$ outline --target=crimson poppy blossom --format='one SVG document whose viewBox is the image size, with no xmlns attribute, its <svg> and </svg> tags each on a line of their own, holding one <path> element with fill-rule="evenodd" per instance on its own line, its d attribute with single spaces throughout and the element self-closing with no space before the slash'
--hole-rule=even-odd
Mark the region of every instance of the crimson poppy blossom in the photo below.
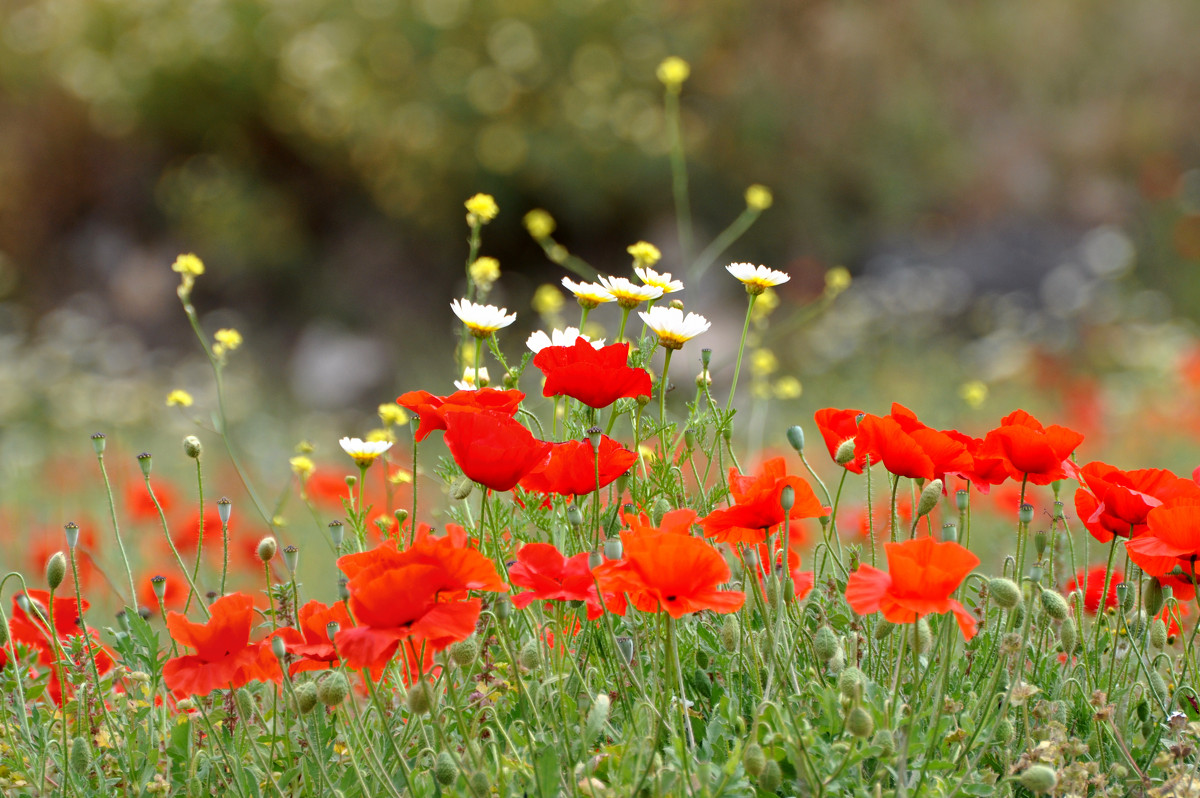
<svg viewBox="0 0 1200 798">
<path fill-rule="evenodd" d="M 1002 419 L 1000 426 L 988 432 L 978 455 L 999 460 L 1014 480 L 1026 480 L 1031 484 L 1046 485 L 1069 475 L 1063 465 L 1083 440 L 1083 435 L 1071 429 L 1057 425 L 1045 427 L 1032 416 L 1023 410 L 1017 410 Z"/>
<path fill-rule="evenodd" d="M 971 459 L 970 465 L 958 468 L 954 473 L 961 478 L 969 481 L 973 487 L 985 494 L 989 492 L 991 487 L 1002 484 L 1009 479 L 1009 473 L 1001 459 L 997 457 L 986 456 L 982 452 L 984 440 L 953 430 L 945 430 L 945 434 L 963 445 Z"/>
<path fill-rule="evenodd" d="M 166 621 L 167 628 L 173 640 L 180 645 L 195 649 L 196 653 L 175 657 L 167 661 L 163 668 L 164 682 L 169 689 L 177 694 L 206 695 L 216 689 L 240 687 L 253 680 L 265 681 L 283 678 L 278 663 L 272 651 L 261 642 L 251 644 L 250 639 L 254 621 L 253 599 L 246 594 L 235 593 L 220 598 L 209 607 L 211 615 L 206 624 L 195 623 L 179 612 L 169 612 Z"/>
<path fill-rule="evenodd" d="M 8 622 L 10 638 L 36 650 L 38 662 L 55 668 L 59 658 L 51 631 L 50 593 L 44 590 L 32 589 L 13 596 L 13 612 Z M 74 645 L 74 640 L 80 638 L 94 653 L 98 670 L 106 674 L 115 664 L 110 651 L 100 643 L 95 633 L 82 625 L 81 616 L 90 606 L 86 600 L 80 602 L 73 596 L 66 597 L 56 595 L 53 602 L 53 634 L 59 645 L 68 650 Z M 7 662 L 6 647 L 0 647 L 0 668 Z M 59 690 L 57 679 L 53 679 L 50 688 L 56 696 Z"/>
<path fill-rule="evenodd" d="M 343 601 L 327 605 L 312 599 L 299 609 L 297 620 L 297 629 L 286 628 L 279 630 L 285 641 L 287 651 L 301 658 L 290 666 L 289 670 L 292 675 L 304 671 L 321 670 L 337 666 L 338 659 L 333 642 L 329 636 L 329 625 L 337 622 L 339 629 L 352 628 L 354 623 Z"/>
<path fill-rule="evenodd" d="M 584 495 L 609 485 L 629 470 L 637 459 L 637 455 L 606 435 L 601 435 L 598 456 L 589 439 L 568 441 L 563 443 L 553 443 L 546 458 L 519 482 L 521 487 L 528 491 L 567 496 Z M 597 483 L 597 469 L 600 475 Z"/>
<path fill-rule="evenodd" d="M 818 517 L 829 513 L 829 508 L 821 505 L 807 482 L 797 476 L 787 474 L 785 459 L 780 457 L 766 461 L 756 476 L 741 475 L 732 467 L 729 472 L 729 490 L 736 503 L 731 507 L 713 511 L 700 522 L 706 536 L 728 543 L 757 543 L 765 540 L 767 531 L 771 528 L 783 524 L 785 517 L 780 498 L 785 486 L 791 486 L 794 493 L 794 503 L 787 517 L 793 520 Z"/>
<path fill-rule="evenodd" d="M 1092 462 L 1077 470 L 1078 478 L 1082 485 L 1076 492 L 1074 498 L 1077 515 L 1091 534 L 1100 542 L 1108 542 L 1115 536 L 1127 538 L 1140 536 L 1146 532 L 1146 518 L 1151 510 L 1173 499 L 1191 497 L 1200 498 L 1200 487 L 1190 480 L 1180 478 L 1169 471 L 1161 469 L 1148 469 L 1124 471 L 1100 462 Z"/>
<path fill-rule="evenodd" d="M 529 589 L 512 596 L 512 604 L 521 610 L 536 600 L 555 601 L 581 601 L 586 603 L 589 621 L 602 616 L 605 605 L 618 614 L 623 614 L 624 598 L 619 594 L 606 595 L 602 604 L 597 593 L 595 580 L 588 562 L 589 555 L 585 552 L 567 558 L 552 545 L 547 543 L 531 543 L 523 546 L 517 553 L 517 560 L 508 570 L 513 585 Z"/>
<path fill-rule="evenodd" d="M 1127 555 L 1149 575 L 1162 576 L 1178 567 L 1189 577 L 1200 568 L 1200 499 L 1185 498 L 1154 508 L 1146 515 L 1146 533 L 1126 541 Z"/>
<path fill-rule="evenodd" d="M 939 542 L 927 537 L 895 543 L 884 544 L 889 570 L 885 572 L 868 565 L 862 565 L 848 579 L 845 596 L 852 609 L 861 616 L 881 611 L 886 619 L 894 623 L 911 623 L 928 614 L 952 612 L 965 639 L 969 640 L 976 634 L 977 622 L 961 603 L 950 597 L 961 582 L 980 563 L 979 558 L 955 542 Z"/>
<path fill-rule="evenodd" d="M 1065 584 L 1065 591 L 1069 593 L 1076 590 L 1082 590 L 1084 595 L 1084 610 L 1090 614 L 1096 614 L 1100 609 L 1101 601 L 1107 569 L 1103 564 L 1081 571 Z M 1108 578 L 1109 588 L 1104 603 L 1104 609 L 1116 607 L 1117 602 L 1117 585 L 1124 581 L 1123 574 L 1115 570 Z"/>
<path fill-rule="evenodd" d="M 546 346 L 535 355 L 532 362 L 546 376 L 542 394 L 547 397 L 568 396 L 596 409 L 607 407 L 620 398 L 652 395 L 652 381 L 646 369 L 628 367 L 629 343 L 616 343 L 598 349 L 581 339 L 577 339 L 573 346 Z"/>
<path fill-rule="evenodd" d="M 541 463 L 550 450 L 552 444 L 538 440 L 520 423 L 503 414 L 492 411 L 466 412 L 452 411 L 446 413 L 447 424 L 445 441 L 456 462 L 468 478 L 489 488 L 501 492 L 511 490 L 520 480 Z"/>
<path fill-rule="evenodd" d="M 398 397 L 396 403 L 418 414 L 420 421 L 415 437 L 418 442 L 423 440 L 434 431 L 446 429 L 446 413 L 451 411 L 466 412 L 496 412 L 513 417 L 526 394 L 516 390 L 499 390 L 485 387 L 477 390 L 461 390 L 447 396 L 440 397 L 422 390 L 408 392 Z"/>
<path fill-rule="evenodd" d="M 735 612 L 744 604 L 745 593 L 718 589 L 731 578 L 729 567 L 720 553 L 700 539 L 677 533 L 650 529 L 639 533 L 630 531 L 621 532 L 624 558 L 600 564 L 594 571 L 603 593 L 626 593 L 636 608 L 644 612 L 665 611 L 674 618 L 705 609 L 723 613 Z"/>
<path fill-rule="evenodd" d="M 854 409 L 842 409 L 827 408 L 816 411 L 814 419 L 831 458 L 836 462 L 838 451 L 845 442 L 854 440 L 858 432 L 858 420 L 865 416 L 865 412 Z M 849 472 L 861 474 L 865 464 L 865 451 L 861 456 L 856 450 L 854 458 L 843 465 Z"/>
</svg>

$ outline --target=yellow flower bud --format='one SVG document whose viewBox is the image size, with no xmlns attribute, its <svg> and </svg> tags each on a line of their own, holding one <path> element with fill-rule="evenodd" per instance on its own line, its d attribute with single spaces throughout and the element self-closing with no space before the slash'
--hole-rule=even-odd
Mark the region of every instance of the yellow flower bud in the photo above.
<svg viewBox="0 0 1200 798">
<path fill-rule="evenodd" d="M 690 65 L 684 60 L 676 56 L 670 56 L 662 61 L 657 68 L 656 73 L 657 78 L 669 91 L 678 92 L 690 75 Z"/>
<path fill-rule="evenodd" d="M 770 207 L 773 203 L 773 195 L 770 189 L 760 184 L 754 184 L 747 188 L 744 196 L 747 207 L 760 212 Z"/>
<path fill-rule="evenodd" d="M 464 203 L 468 213 L 468 222 L 473 225 L 477 223 L 486 224 L 498 216 L 499 208 L 494 198 L 488 194 L 479 193 L 472 196 Z"/>
<path fill-rule="evenodd" d="M 188 407 L 192 406 L 194 402 L 193 398 L 188 392 L 181 389 L 174 389 L 166 396 L 166 405 L 170 407 Z"/>
<path fill-rule="evenodd" d="M 541 209 L 535 209 L 528 212 L 523 218 L 523 224 L 532 237 L 536 240 L 540 241 L 549 237 L 555 231 L 556 223 L 552 216 L 546 211 Z"/>
</svg>

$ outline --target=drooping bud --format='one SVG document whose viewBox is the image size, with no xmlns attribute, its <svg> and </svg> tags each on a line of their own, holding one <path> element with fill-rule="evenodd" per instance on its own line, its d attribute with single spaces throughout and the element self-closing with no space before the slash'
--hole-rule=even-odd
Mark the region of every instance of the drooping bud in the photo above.
<svg viewBox="0 0 1200 798">
<path fill-rule="evenodd" d="M 603 564 L 604 560 L 604 556 L 602 552 L 598 550 L 593 550 L 588 553 L 588 566 L 591 571 Z"/>
<path fill-rule="evenodd" d="M 740 641 L 740 624 L 735 614 L 726 614 L 724 618 L 720 632 L 720 638 L 722 646 L 727 652 L 732 653 L 737 651 Z"/>
<path fill-rule="evenodd" d="M 919 497 L 916 517 L 919 518 L 923 517 L 932 511 L 937 505 L 941 497 L 943 488 L 943 482 L 939 479 L 935 479 L 925 485 Z"/>
<path fill-rule="evenodd" d="M 152 468 L 152 457 L 150 453 L 143 452 L 137 456 L 138 464 L 144 476 L 149 478 Z"/>
<path fill-rule="evenodd" d="M 106 436 L 102 433 L 97 432 L 91 436 L 92 445 L 97 456 L 102 456 L 106 447 Z"/>
<path fill-rule="evenodd" d="M 1058 776 L 1054 769 L 1046 765 L 1034 764 L 1027 768 L 1017 779 L 1020 785 L 1036 795 L 1052 793 L 1056 788 L 1058 783 Z"/>
<path fill-rule="evenodd" d="M 312 710 L 318 701 L 317 688 L 315 684 L 311 682 L 305 682 L 295 686 L 295 696 L 300 714 L 306 714 Z"/>
<path fill-rule="evenodd" d="M 760 788 L 769 794 L 773 794 L 777 793 L 782 783 L 782 772 L 779 763 L 773 759 L 767 759 L 763 770 L 758 777 L 758 784 Z"/>
<path fill-rule="evenodd" d="M 66 572 L 66 558 L 61 551 L 53 554 L 46 563 L 45 574 L 46 583 L 51 591 L 55 590 L 61 585 L 65 578 Z"/>
<path fill-rule="evenodd" d="M 1059 630 L 1059 638 L 1065 652 L 1069 657 L 1075 649 L 1078 640 L 1076 624 L 1072 618 L 1068 618 L 1063 621 Z"/>
<path fill-rule="evenodd" d="M 10 635 L 6 618 L 0 617 L 0 647 L 6 646 L 8 644 Z M 732 617 L 731 615 L 726 617 Z"/>
<path fill-rule="evenodd" d="M 854 460 L 855 454 L 855 439 L 851 438 L 841 442 L 835 452 L 835 462 L 840 465 L 845 465 Z"/>
<path fill-rule="evenodd" d="M 429 681 L 422 679 L 412 686 L 408 692 L 406 700 L 409 711 L 413 714 L 419 716 L 431 712 L 436 702 L 436 697 L 432 686 Z"/>
<path fill-rule="evenodd" d="M 1044 590 L 1041 595 L 1041 601 L 1043 609 L 1049 617 L 1055 620 L 1062 621 L 1066 621 L 1069 611 L 1069 607 L 1067 602 L 1063 596 L 1055 591 L 1051 590 Z"/>
<path fill-rule="evenodd" d="M 864 674 L 857 666 L 848 666 L 838 675 L 838 687 L 841 694 L 848 699 L 856 699 L 861 695 L 866 679 Z"/>
<path fill-rule="evenodd" d="M 846 730 L 856 737 L 863 739 L 868 737 L 874 732 L 874 721 L 870 714 L 865 708 L 860 705 L 853 708 L 847 717 L 846 722 Z"/>
<path fill-rule="evenodd" d="M 1008 611 L 1018 605 L 1021 599 L 1021 592 L 1019 586 L 1010 579 L 1002 578 L 992 578 L 988 584 L 988 589 L 998 606 Z"/>
<path fill-rule="evenodd" d="M 452 661 L 460 667 L 464 668 L 468 667 L 476 661 L 479 653 L 479 645 L 478 640 L 473 634 L 463 640 L 456 642 L 449 647 L 449 654 Z"/>
<path fill-rule="evenodd" d="M 71 770 L 78 776 L 85 776 L 91 767 L 91 754 L 85 737 L 75 737 L 72 742 L 70 753 L 69 762 Z"/>
<path fill-rule="evenodd" d="M 797 453 L 802 453 L 805 445 L 805 435 L 802 427 L 798 425 L 793 425 L 787 429 L 786 436 L 789 443 Z"/>
<path fill-rule="evenodd" d="M 396 509 L 393 513 L 393 517 L 396 519 L 398 527 L 402 527 L 409 517 L 410 514 L 408 510 L 400 508 L 402 509 Z"/>
<path fill-rule="evenodd" d="M 651 509 L 651 517 L 652 523 L 656 526 L 660 524 L 664 515 L 671 510 L 671 506 L 668 500 L 662 497 L 656 500 Z"/>
<path fill-rule="evenodd" d="M 468 778 L 469 794 L 475 796 L 487 796 L 491 795 L 491 789 L 488 777 L 485 772 L 480 770 L 472 773 Z"/>
<path fill-rule="evenodd" d="M 1013 738 L 1015 734 L 1015 729 L 1011 721 L 1008 717 L 1003 717 L 997 723 L 993 733 L 993 740 L 1001 745 L 1007 745 Z"/>
<path fill-rule="evenodd" d="M 218 500 L 217 504 L 218 514 L 222 525 L 227 526 L 229 523 L 232 507 L 231 501 L 227 497 L 223 497 Z"/>
<path fill-rule="evenodd" d="M 895 624 L 881 619 L 875 627 L 873 634 L 873 637 L 877 640 L 882 640 L 892 633 L 895 627 Z"/>
<path fill-rule="evenodd" d="M 475 487 L 475 483 L 469 478 L 464 475 L 457 478 L 451 485 L 451 497 L 459 502 L 469 497 Z"/>
<path fill-rule="evenodd" d="M 926 654 L 930 650 L 932 643 L 932 633 L 928 621 L 924 618 L 919 618 L 916 623 L 917 649 L 920 654 Z"/>
<path fill-rule="evenodd" d="M 521 666 L 529 670 L 533 670 L 539 666 L 541 661 L 541 655 L 539 641 L 532 638 L 523 645 L 518 658 Z"/>
<path fill-rule="evenodd" d="M 317 696 L 321 703 L 329 707 L 336 707 L 345 699 L 349 692 L 349 684 L 344 674 L 340 671 L 332 671 L 317 684 Z"/>
<path fill-rule="evenodd" d="M 1159 650 L 1166 648 L 1167 643 L 1167 628 L 1165 622 L 1160 618 L 1155 618 L 1150 627 L 1149 636 L 1150 645 Z"/>
<path fill-rule="evenodd" d="M 198 437 L 192 435 L 184 437 L 182 445 L 184 452 L 189 458 L 198 459 L 202 453 L 202 444 Z"/>
<path fill-rule="evenodd" d="M 761 746 L 758 742 L 752 742 L 746 746 L 743 754 L 742 761 L 744 769 L 749 776 L 757 778 L 762 774 L 766 766 L 766 761 L 765 753 Z"/>
<path fill-rule="evenodd" d="M 283 660 L 287 654 L 286 644 L 282 637 L 276 636 L 271 639 L 271 644 L 272 652 L 277 659 Z"/>
<path fill-rule="evenodd" d="M 442 751 L 438 755 L 435 761 L 434 768 L 434 776 L 437 782 L 444 787 L 448 787 L 454 784 L 457 780 L 459 769 L 449 751 Z"/>
<path fill-rule="evenodd" d="M 278 545 L 276 539 L 272 536 L 268 535 L 260 540 L 257 546 L 256 551 L 257 556 L 261 562 L 266 563 L 270 562 L 277 553 Z"/>
<path fill-rule="evenodd" d="M 822 625 L 817 631 L 814 636 L 814 649 L 817 657 L 822 663 L 826 663 L 837 653 L 838 643 L 837 637 L 832 628 L 827 625 Z"/>
</svg>

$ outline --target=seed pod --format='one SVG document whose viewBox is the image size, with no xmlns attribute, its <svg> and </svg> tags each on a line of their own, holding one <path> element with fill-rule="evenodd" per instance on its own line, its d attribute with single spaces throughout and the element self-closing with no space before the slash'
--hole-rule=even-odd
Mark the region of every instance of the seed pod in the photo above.
<svg viewBox="0 0 1200 798">
<path fill-rule="evenodd" d="M 916 623 L 917 645 L 918 652 L 923 655 L 928 653 L 932 645 L 932 633 L 929 624 L 925 618 L 919 618 Z"/>
<path fill-rule="evenodd" d="M 150 453 L 143 452 L 137 456 L 138 463 L 144 477 L 149 477 L 152 469 L 152 457 Z"/>
<path fill-rule="evenodd" d="M 838 680 L 838 686 L 839 690 L 844 697 L 848 699 L 853 699 L 860 695 L 865 683 L 865 675 L 858 667 L 850 666 L 844 669 L 839 675 Z"/>
<path fill-rule="evenodd" d="M 605 541 L 603 550 L 605 558 L 609 560 L 620 560 L 623 555 L 623 545 L 620 537 L 612 537 Z"/>
<path fill-rule="evenodd" d="M 1028 503 L 1022 503 L 1018 511 L 1018 520 L 1020 524 L 1027 525 L 1032 522 L 1034 514 L 1034 509 L 1032 505 Z"/>
<path fill-rule="evenodd" d="M 1034 764 L 1027 768 L 1018 778 L 1018 782 L 1026 789 L 1035 794 L 1045 794 L 1053 792 L 1058 783 L 1058 776 L 1054 769 L 1046 765 Z"/>
<path fill-rule="evenodd" d="M 409 689 L 406 700 L 409 711 L 414 715 L 423 715 L 432 711 L 434 707 L 436 697 L 431 684 L 427 681 L 421 679 Z"/>
<path fill-rule="evenodd" d="M 582 512 L 577 505 L 573 504 L 567 508 L 567 517 L 568 523 L 572 526 L 577 527 L 583 524 L 584 519 L 583 518 Z"/>
<path fill-rule="evenodd" d="M 732 614 L 727 614 L 724 618 L 720 632 L 720 638 L 722 646 L 727 652 L 732 653 L 737 651 L 740 641 L 740 625 L 736 615 Z"/>
<path fill-rule="evenodd" d="M 747 774 L 756 778 L 762 774 L 766 766 L 766 759 L 764 751 L 759 743 L 755 742 L 751 742 L 746 747 L 743 753 L 742 762 Z"/>
<path fill-rule="evenodd" d="M 1164 649 L 1167 644 L 1167 628 L 1165 622 L 1160 618 L 1155 618 L 1150 627 L 1149 636 L 1149 640 L 1152 647 L 1159 650 Z"/>
<path fill-rule="evenodd" d="M 346 697 L 350 689 L 345 675 L 339 671 L 333 671 L 319 682 L 317 688 L 317 697 L 325 706 L 334 707 L 340 704 Z"/>
<path fill-rule="evenodd" d="M 855 706 L 851 711 L 846 720 L 846 730 L 856 737 L 864 739 L 870 736 L 874 730 L 874 722 L 869 712 L 861 706 Z"/>
<path fill-rule="evenodd" d="M 956 509 L 961 513 L 965 512 L 969 505 L 969 492 L 965 489 L 958 489 L 955 498 Z"/>
<path fill-rule="evenodd" d="M 944 542 L 958 542 L 958 528 L 956 523 L 952 522 L 947 522 L 942 525 L 941 540 Z"/>
<path fill-rule="evenodd" d="M 998 606 L 1009 611 L 1020 603 L 1021 595 L 1020 589 L 1014 581 L 1004 578 L 992 578 L 988 584 L 988 590 Z"/>
<path fill-rule="evenodd" d="M 73 522 L 68 522 L 64 527 L 64 534 L 68 548 L 74 550 L 77 546 L 80 533 L 79 525 Z"/>
<path fill-rule="evenodd" d="M 588 566 L 591 571 L 603 564 L 604 560 L 603 552 L 599 551 L 591 551 L 588 555 Z"/>
<path fill-rule="evenodd" d="M 1054 620 L 1063 621 L 1067 619 L 1069 612 L 1069 607 L 1065 598 L 1060 594 L 1055 591 L 1049 590 L 1044 590 L 1041 595 L 1041 600 L 1042 606 L 1047 615 Z"/>
<path fill-rule="evenodd" d="M 478 656 L 479 650 L 479 645 L 477 639 L 473 634 L 465 639 L 452 644 L 449 648 L 449 654 L 452 661 L 460 667 L 465 668 L 474 663 Z"/>
<path fill-rule="evenodd" d="M 94 433 L 91 437 L 91 439 L 95 453 L 100 456 L 104 453 L 106 446 L 106 436 L 102 433 Z"/>
<path fill-rule="evenodd" d="M 447 788 L 456 782 L 459 771 L 450 753 L 446 751 L 442 751 L 437 756 L 434 767 L 434 776 L 437 782 Z"/>
<path fill-rule="evenodd" d="M 758 777 L 758 784 L 760 788 L 768 793 L 773 794 L 777 792 L 782 784 L 782 772 L 779 763 L 773 759 L 768 759 Z"/>
<path fill-rule="evenodd" d="M 299 548 L 293 545 L 290 545 L 284 548 L 283 555 L 284 563 L 290 574 L 294 575 L 298 566 Z"/>
<path fill-rule="evenodd" d="M 318 700 L 318 693 L 316 684 L 312 682 L 305 682 L 295 686 L 295 696 L 300 714 L 306 714 L 314 708 Z"/>
<path fill-rule="evenodd" d="M 1115 589 L 1117 594 L 1118 605 L 1126 614 L 1132 609 L 1135 598 L 1134 594 L 1129 583 L 1122 582 L 1116 585 Z"/>
<path fill-rule="evenodd" d="M 498 595 L 492 605 L 492 610 L 498 620 L 504 621 L 510 616 L 512 609 L 512 604 L 510 599 L 504 595 Z"/>
<path fill-rule="evenodd" d="M 1069 617 L 1062 622 L 1059 631 L 1059 639 L 1062 644 L 1064 652 L 1069 656 L 1074 652 L 1077 642 L 1077 628 L 1073 619 Z"/>
<path fill-rule="evenodd" d="M 71 770 L 78 776 L 82 776 L 86 774 L 90 768 L 91 764 L 91 754 L 88 746 L 87 741 L 84 737 L 77 737 L 72 740 L 70 752 L 69 762 Z"/>
</svg>

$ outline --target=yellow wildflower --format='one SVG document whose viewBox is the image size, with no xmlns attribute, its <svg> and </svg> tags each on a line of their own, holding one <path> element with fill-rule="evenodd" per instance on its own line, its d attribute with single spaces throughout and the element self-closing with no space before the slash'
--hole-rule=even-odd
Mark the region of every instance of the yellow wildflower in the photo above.
<svg viewBox="0 0 1200 798">
<path fill-rule="evenodd" d="M 988 387 L 982 380 L 971 380 L 961 385 L 959 389 L 959 395 L 968 406 L 974 409 L 981 406 L 988 396 Z"/>
<path fill-rule="evenodd" d="M 776 398 L 781 399 L 794 399 L 798 398 L 802 395 L 803 389 L 802 384 L 799 379 L 792 376 L 785 376 L 778 379 L 774 385 L 774 393 Z"/>
<path fill-rule="evenodd" d="M 365 441 L 375 443 L 387 442 L 394 443 L 396 439 L 390 428 L 378 428 L 368 432 Z"/>
<path fill-rule="evenodd" d="M 765 376 L 775 372 L 778 368 L 778 359 L 770 349 L 757 349 L 752 353 L 751 362 L 752 373 L 758 376 Z"/>
<path fill-rule="evenodd" d="M 389 482 L 394 485 L 405 484 L 411 484 L 413 480 L 412 474 L 408 471 L 396 468 L 393 472 L 389 474 L 387 478 Z"/>
<path fill-rule="evenodd" d="M 831 296 L 836 296 L 846 290 L 851 285 L 852 279 L 849 270 L 842 266 L 836 266 L 827 271 L 825 277 L 825 292 Z"/>
<path fill-rule="evenodd" d="M 500 266 L 497 259 L 490 257 L 481 257 L 474 261 L 468 269 L 470 278 L 483 292 L 487 292 L 500 277 Z"/>
<path fill-rule="evenodd" d="M 465 203 L 468 214 L 468 224 L 473 226 L 477 224 L 486 224 L 498 216 L 499 208 L 493 196 L 488 194 L 478 193 L 469 198 Z"/>
<path fill-rule="evenodd" d="M 537 241 L 541 241 L 549 237 L 554 231 L 556 227 L 556 222 L 548 212 L 542 209 L 535 209 L 528 212 L 523 218 L 523 224 L 532 237 Z"/>
<path fill-rule="evenodd" d="M 755 184 L 748 187 L 745 192 L 744 196 L 747 207 L 760 212 L 770 207 L 773 203 L 773 195 L 770 189 L 760 184 Z"/>
<path fill-rule="evenodd" d="M 243 342 L 243 336 L 235 329 L 227 328 L 223 328 L 216 331 L 214 338 L 213 352 L 216 357 L 220 358 L 224 356 L 227 352 L 231 352 L 240 347 Z"/>
<path fill-rule="evenodd" d="M 684 60 L 676 56 L 670 56 L 662 61 L 657 68 L 656 73 L 657 78 L 669 91 L 677 93 L 690 75 L 690 65 Z"/>
<path fill-rule="evenodd" d="M 400 426 L 408 423 L 410 418 L 408 412 L 402 407 L 394 403 L 384 403 L 379 406 L 377 411 L 380 418 L 383 423 L 388 426 Z"/>
<path fill-rule="evenodd" d="M 532 306 L 536 313 L 543 317 L 556 315 L 562 311 L 565 301 L 561 292 L 556 285 L 547 283 L 538 287 L 532 298 Z"/>
<path fill-rule="evenodd" d="M 315 470 L 315 465 L 311 458 L 304 455 L 298 455 L 290 458 L 289 463 L 292 471 L 303 481 L 307 481 Z"/>
<path fill-rule="evenodd" d="M 661 253 L 659 249 L 650 242 L 640 241 L 627 247 L 627 252 L 633 257 L 635 267 L 643 267 L 654 266 L 661 258 Z"/>
<path fill-rule="evenodd" d="M 295 446 L 295 451 L 299 454 L 310 454 L 315 451 L 315 447 L 309 440 L 302 440 Z"/>
<path fill-rule="evenodd" d="M 174 389 L 166 396 L 166 405 L 170 407 L 188 407 L 192 406 L 194 402 L 193 398 L 187 391 L 180 389 Z"/>
<path fill-rule="evenodd" d="M 172 270 L 185 276 L 193 278 L 204 274 L 205 268 L 203 263 L 197 255 L 190 253 L 179 255 L 172 266 Z"/>
</svg>

